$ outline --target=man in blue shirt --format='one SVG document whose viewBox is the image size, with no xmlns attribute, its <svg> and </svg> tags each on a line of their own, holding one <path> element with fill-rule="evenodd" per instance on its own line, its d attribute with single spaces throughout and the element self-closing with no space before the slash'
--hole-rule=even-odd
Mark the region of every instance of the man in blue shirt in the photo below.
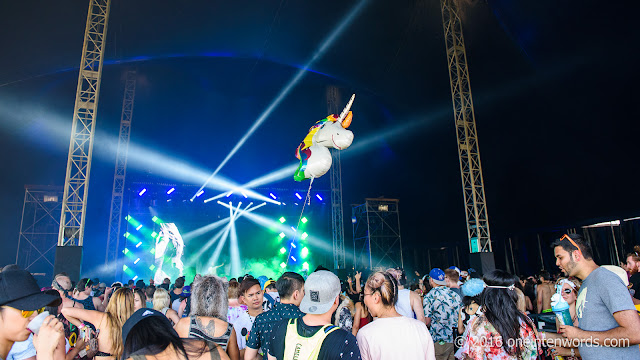
<svg viewBox="0 0 640 360">
<path fill-rule="evenodd" d="M 282 320 L 287 319 L 301 318 L 305 314 L 300 311 L 299 307 L 301 302 L 304 297 L 304 278 L 300 275 L 294 272 L 286 272 L 276 281 L 276 287 L 280 296 L 280 303 L 278 303 L 270 310 L 261 314 L 256 317 L 246 344 L 244 360 L 255 360 L 260 350 L 260 354 L 264 360 L 268 359 L 268 351 L 273 332 L 278 326 Z"/>
</svg>

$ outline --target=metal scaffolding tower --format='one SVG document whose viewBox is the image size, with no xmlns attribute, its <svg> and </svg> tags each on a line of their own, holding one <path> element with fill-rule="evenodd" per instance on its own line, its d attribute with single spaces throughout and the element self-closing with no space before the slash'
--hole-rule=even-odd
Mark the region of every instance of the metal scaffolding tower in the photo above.
<svg viewBox="0 0 640 360">
<path fill-rule="evenodd" d="M 110 5 L 110 0 L 90 0 L 77 88 L 64 189 L 58 237 L 58 246 L 75 245 L 83 246 L 87 196 L 90 174 L 94 135 L 103 61 L 104 50 Z"/>
<path fill-rule="evenodd" d="M 127 158 L 129 146 L 131 124 L 135 97 L 136 83 L 136 70 L 127 71 L 124 93 L 120 125 L 118 147 L 117 151 L 112 194 L 107 242 L 105 260 L 105 265 L 111 264 L 115 264 L 118 258 L 120 245 L 119 241 L 122 236 L 121 229 L 122 209 L 125 184 Z"/>
<path fill-rule="evenodd" d="M 332 163 L 330 172 L 331 188 L 332 220 L 333 263 L 335 269 L 342 269 L 346 268 L 345 259 L 344 231 L 342 193 L 341 168 L 341 152 L 337 149 L 331 149 Z M 327 105 L 329 114 L 339 114 L 341 110 L 339 107 L 340 101 L 340 96 L 339 89 L 334 86 L 327 86 Z"/>
<path fill-rule="evenodd" d="M 365 266 L 370 269 L 394 267 L 404 267 L 399 216 L 399 200 L 395 199 L 374 198 L 366 198 L 364 205 L 352 205 L 352 214 L 354 238 L 354 265 L 356 269 Z"/>
<path fill-rule="evenodd" d="M 492 251 L 483 180 L 473 104 L 461 21 L 454 0 L 441 0 L 441 6 L 452 97 L 461 173 L 467 223 L 467 229 L 470 253 Z"/>
<path fill-rule="evenodd" d="M 63 188 L 59 186 L 47 186 L 25 185 L 25 193 L 16 258 L 16 264 L 24 269 L 44 276 L 42 280 L 49 280 L 53 277 L 55 254 L 59 224 L 58 217 L 62 207 Z"/>
</svg>

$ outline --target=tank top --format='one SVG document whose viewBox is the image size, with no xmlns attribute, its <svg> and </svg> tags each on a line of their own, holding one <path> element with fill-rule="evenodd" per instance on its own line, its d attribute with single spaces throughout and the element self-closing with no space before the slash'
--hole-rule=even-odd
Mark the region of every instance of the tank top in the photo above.
<svg viewBox="0 0 640 360">
<path fill-rule="evenodd" d="M 370 318 L 368 317 L 364 317 L 360 319 L 360 324 L 359 328 L 361 328 L 365 326 L 366 325 L 371 322 Z"/>
<path fill-rule="evenodd" d="M 415 318 L 413 310 L 411 306 L 410 300 L 410 296 L 411 290 L 407 289 L 399 290 L 398 296 L 398 300 L 395 306 L 396 310 L 400 315 L 411 318 Z"/>
<path fill-rule="evenodd" d="M 212 337 L 207 334 L 207 330 L 211 331 L 212 333 L 215 331 L 215 327 L 211 329 L 204 330 L 199 320 L 200 316 L 190 316 L 190 322 L 189 333 L 188 337 L 213 342 L 218 345 L 222 347 L 224 351 L 226 351 L 230 336 L 233 329 L 233 325 L 228 323 L 226 332 L 222 335 L 218 337 Z"/>
<path fill-rule="evenodd" d="M 324 339 L 332 332 L 338 329 L 338 327 L 331 325 L 325 325 L 312 336 L 310 337 L 304 337 L 299 335 L 297 329 L 297 319 L 290 319 L 288 323 L 285 339 L 284 359 L 302 359 L 317 360 Z"/>
<path fill-rule="evenodd" d="M 93 303 L 93 298 L 92 296 L 88 296 L 87 298 L 83 300 L 79 300 L 74 298 L 70 298 L 73 300 L 83 305 L 85 310 L 96 310 L 96 309 Z"/>
</svg>

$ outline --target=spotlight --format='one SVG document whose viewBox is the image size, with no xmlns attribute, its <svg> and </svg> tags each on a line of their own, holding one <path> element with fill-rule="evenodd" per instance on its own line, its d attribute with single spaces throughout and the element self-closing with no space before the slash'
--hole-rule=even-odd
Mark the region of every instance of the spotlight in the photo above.
<svg viewBox="0 0 640 360">
<path fill-rule="evenodd" d="M 296 246 L 293 242 L 289 245 L 291 245 L 291 247 L 296 248 Z"/>
<path fill-rule="evenodd" d="M 136 229 L 138 231 L 144 226 L 141 224 L 137 226 Z"/>
<path fill-rule="evenodd" d="M 129 251 L 126 247 L 123 251 L 123 252 L 125 255 L 129 253 Z"/>
<path fill-rule="evenodd" d="M 305 270 L 309 270 L 309 265 L 306 261 L 305 263 L 304 261 L 302 269 Z"/>
<path fill-rule="evenodd" d="M 133 277 L 132 280 L 135 281 L 139 278 L 138 277 L 137 275 Z"/>
<path fill-rule="evenodd" d="M 146 193 L 147 189 L 145 188 L 144 188 L 138 193 L 140 197 L 141 196 L 142 196 Z"/>
<path fill-rule="evenodd" d="M 292 231 L 295 232 L 296 232 L 296 230 L 292 225 L 291 227 Z"/>
<path fill-rule="evenodd" d="M 297 262 L 296 258 L 292 256 L 291 255 L 291 259 L 295 262 Z"/>
<path fill-rule="evenodd" d="M 308 236 L 308 235 L 305 231 L 301 236 L 301 240 L 305 240 Z"/>
<path fill-rule="evenodd" d="M 135 247 L 138 248 L 142 245 L 142 241 L 141 240 L 138 244 L 137 243 Z"/>
<path fill-rule="evenodd" d="M 283 254 L 285 254 L 287 250 L 285 249 L 287 248 L 283 247 L 280 249 L 280 253 Z"/>
<path fill-rule="evenodd" d="M 204 203 L 207 203 L 213 200 L 213 198 L 208 198 L 210 199 L 206 199 L 205 198 Z"/>
<path fill-rule="evenodd" d="M 175 190 L 175 188 L 173 187 L 167 191 L 167 195 L 168 195 L 174 192 Z"/>
<path fill-rule="evenodd" d="M 204 190 L 200 190 L 196 195 L 196 197 L 200 197 L 204 192 Z"/>
<path fill-rule="evenodd" d="M 305 217 L 304 216 L 301 220 L 302 223 L 306 224 L 308 221 L 309 220 Z"/>
<path fill-rule="evenodd" d="M 319 199 L 317 200 L 323 201 L 323 198 L 318 194 L 316 194 L 316 197 Z"/>
<path fill-rule="evenodd" d="M 125 232 L 124 235 L 125 238 L 129 238 L 130 234 L 129 232 Z"/>
<path fill-rule="evenodd" d="M 123 265 L 123 271 L 125 271 L 129 268 L 128 267 L 127 265 Z"/>
<path fill-rule="evenodd" d="M 275 200 L 278 198 L 272 193 L 269 193 L 270 197 Z"/>
<path fill-rule="evenodd" d="M 125 218 L 125 220 L 129 221 L 131 218 L 130 214 L 129 216 L 128 214 Z"/>
<path fill-rule="evenodd" d="M 284 269 L 285 267 L 286 269 L 286 263 L 282 262 L 281 261 L 280 267 Z"/>
<path fill-rule="evenodd" d="M 158 217 L 157 216 L 153 216 L 152 219 L 152 220 L 155 224 L 158 220 Z"/>
<path fill-rule="evenodd" d="M 295 195 L 299 200 L 302 200 L 302 198 L 299 193 L 296 192 Z"/>
<path fill-rule="evenodd" d="M 281 232 L 279 235 L 279 236 L 281 239 L 285 237 L 286 236 L 284 232 Z"/>
<path fill-rule="evenodd" d="M 149 270 L 154 271 L 156 267 L 155 268 L 155 264 L 154 266 L 153 264 L 149 266 Z"/>
<path fill-rule="evenodd" d="M 249 197 L 242 191 L 241 192 L 241 193 L 244 197 L 245 198 Z"/>
<path fill-rule="evenodd" d="M 158 232 L 153 231 L 151 234 L 152 237 L 155 238 L 156 238 L 158 234 L 156 233 Z"/>
<path fill-rule="evenodd" d="M 283 223 L 287 220 L 283 217 L 282 217 L 278 220 L 282 223 Z"/>
<path fill-rule="evenodd" d="M 233 193 L 233 191 L 229 191 L 231 192 L 228 192 L 226 196 L 227 198 L 231 196 Z"/>
<path fill-rule="evenodd" d="M 140 260 L 140 258 L 137 258 L 134 262 L 134 264 L 137 264 Z"/>
<path fill-rule="evenodd" d="M 303 259 L 307 257 L 309 252 L 307 247 L 304 247 L 301 251 L 301 256 Z"/>
</svg>

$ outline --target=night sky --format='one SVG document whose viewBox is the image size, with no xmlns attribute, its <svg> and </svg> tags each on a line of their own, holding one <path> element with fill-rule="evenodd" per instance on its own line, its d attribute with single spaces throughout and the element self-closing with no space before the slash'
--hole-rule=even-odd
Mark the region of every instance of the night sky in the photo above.
<svg viewBox="0 0 640 360">
<path fill-rule="evenodd" d="M 188 2 L 112 0 L 87 213 L 84 264 L 103 261 L 115 157 L 108 146 L 118 132 L 125 72 L 137 67 L 138 82 L 130 143 L 211 173 L 300 68 L 306 64 L 353 8 L 361 6 L 339 35 L 313 63 L 306 74 L 220 173 L 240 184 L 297 161 L 293 152 L 312 124 L 326 116 L 325 86 L 339 86 L 345 104 L 350 93 L 357 93 L 351 130 L 355 133 L 354 148 L 342 154 L 345 221 L 350 219 L 350 204 L 362 203 L 368 197 L 399 198 L 404 250 L 460 246 L 462 253 L 467 247 L 465 219 L 439 1 L 208 1 Z M 502 248 L 509 235 L 556 227 L 575 227 L 593 222 L 640 215 L 637 156 L 638 40 L 636 13 L 623 2 L 561 1 L 460 0 L 491 230 L 495 248 Z M 0 6 L 0 151 L 3 155 L 1 226 L 4 230 L 0 264 L 14 263 L 25 184 L 63 185 L 74 101 L 88 2 L 5 1 Z M 127 181 L 161 181 L 187 183 L 158 172 L 158 165 L 141 161 L 130 164 Z M 351 242 L 351 226 L 346 222 L 345 241 Z M 296 186 L 290 177 L 281 186 Z M 357 147 L 359 140 L 376 139 Z"/>
</svg>

